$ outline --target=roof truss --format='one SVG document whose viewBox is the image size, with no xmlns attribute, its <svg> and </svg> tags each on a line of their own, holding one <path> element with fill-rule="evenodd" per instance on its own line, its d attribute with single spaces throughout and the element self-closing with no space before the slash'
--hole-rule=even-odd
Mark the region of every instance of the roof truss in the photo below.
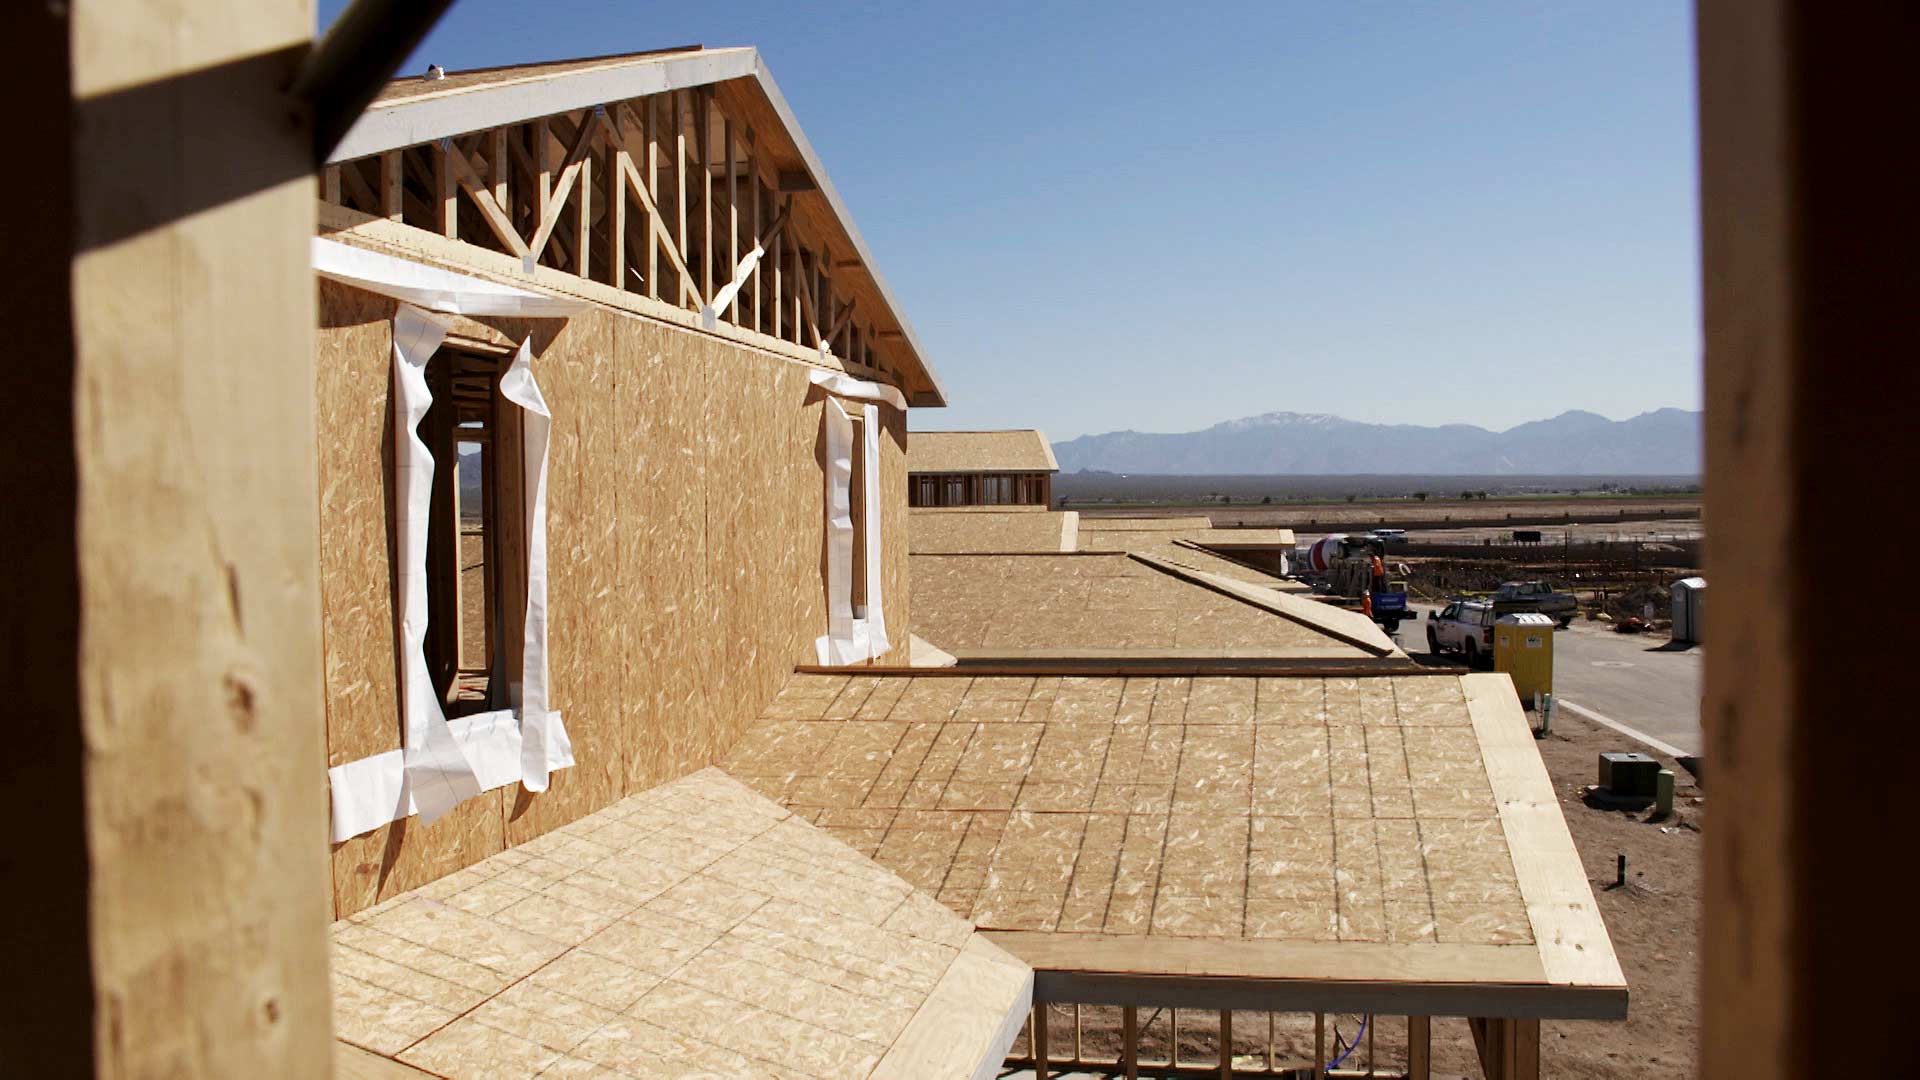
<svg viewBox="0 0 1920 1080">
<path fill-rule="evenodd" d="M 348 135 L 321 177 L 323 201 L 515 257 L 529 273 L 537 266 L 558 270 L 699 315 L 708 330 L 720 323 L 818 353 L 857 375 L 898 385 L 914 406 L 944 405 L 944 394 L 806 142 L 751 48 L 609 59 L 605 65 L 553 74 L 512 69 L 439 92 L 423 81 L 395 85 Z"/>
</svg>

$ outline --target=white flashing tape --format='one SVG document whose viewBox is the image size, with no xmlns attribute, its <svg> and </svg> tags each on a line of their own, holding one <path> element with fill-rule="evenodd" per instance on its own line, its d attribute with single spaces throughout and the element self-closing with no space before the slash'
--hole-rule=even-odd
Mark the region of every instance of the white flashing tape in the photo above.
<svg viewBox="0 0 1920 1080">
<path fill-rule="evenodd" d="M 388 823 L 421 813 L 407 782 L 402 749 L 363 758 L 328 770 L 332 802 L 331 841 L 339 843 Z M 481 791 L 490 791 L 523 780 L 521 729 L 512 710 L 500 710 L 454 719 L 446 726 L 472 766 Z M 556 712 L 551 718 L 557 726 L 561 717 Z"/>
<path fill-rule="evenodd" d="M 520 737 L 523 785 L 530 792 L 546 791 L 550 772 L 574 764 L 571 745 L 557 715 L 549 711 L 548 692 L 547 550 L 546 515 L 551 413 L 532 373 L 530 339 L 523 343 L 500 383 L 500 394 L 523 409 L 523 480 L 527 561 L 527 592 L 523 636 L 522 682 L 515 690 L 513 704 L 522 718 Z"/>
<path fill-rule="evenodd" d="M 311 241 L 312 264 L 319 276 L 404 301 L 418 307 L 445 314 L 535 317 L 565 317 L 587 309 L 587 301 L 541 294 L 318 237 Z"/>
<path fill-rule="evenodd" d="M 853 399 L 880 401 L 902 410 L 908 408 L 906 400 L 897 388 L 884 384 L 857 379 L 843 372 L 816 369 L 810 372 L 809 377 L 812 384 L 822 386 L 830 393 Z M 822 358 L 832 355 L 823 345 Z"/>
<path fill-rule="evenodd" d="M 866 658 L 878 658 L 889 650 L 882 605 L 882 586 L 880 468 L 879 418 L 877 405 L 868 404 L 863 407 L 864 452 L 863 456 L 864 508 L 866 591 L 866 613 L 863 620 L 857 620 L 856 635 L 864 630 Z"/>
<path fill-rule="evenodd" d="M 838 400 L 829 396 L 823 410 L 823 424 L 826 446 L 826 508 L 828 633 L 815 641 L 820 664 L 839 667 L 866 658 L 855 654 L 851 590 L 853 530 L 850 503 L 852 444 L 852 421 Z"/>
<path fill-rule="evenodd" d="M 418 426 L 433 404 L 425 375 L 426 364 L 446 335 L 448 320 L 404 303 L 393 319 L 393 390 L 394 394 L 396 515 L 402 663 L 403 751 L 406 785 L 424 823 L 429 823 L 480 790 L 471 765 L 450 732 L 423 652 L 429 617 L 426 565 L 435 461 L 418 434 Z"/>
</svg>

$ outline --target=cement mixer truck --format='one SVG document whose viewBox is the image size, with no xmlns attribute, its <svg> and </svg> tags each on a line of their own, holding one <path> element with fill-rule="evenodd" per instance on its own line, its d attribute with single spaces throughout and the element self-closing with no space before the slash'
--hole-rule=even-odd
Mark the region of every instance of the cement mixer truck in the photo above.
<svg viewBox="0 0 1920 1080">
<path fill-rule="evenodd" d="M 1386 542 L 1378 536 L 1331 534 L 1311 544 L 1296 547 L 1294 561 L 1295 577 L 1311 585 L 1314 593 L 1342 606 L 1359 608 L 1391 634 L 1395 633 L 1400 622 L 1410 617 L 1407 607 L 1408 596 L 1405 582 L 1387 580 Z"/>
</svg>

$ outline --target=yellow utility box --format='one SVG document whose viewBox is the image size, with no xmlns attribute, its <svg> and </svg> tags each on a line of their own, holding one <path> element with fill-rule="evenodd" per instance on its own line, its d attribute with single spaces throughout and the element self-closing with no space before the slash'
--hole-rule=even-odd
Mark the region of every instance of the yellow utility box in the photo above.
<svg viewBox="0 0 1920 1080">
<path fill-rule="evenodd" d="M 1504 615 L 1496 621 L 1494 628 L 1493 659 L 1494 670 L 1508 673 L 1524 706 L 1531 707 L 1536 694 L 1550 694 L 1552 690 L 1554 621 L 1547 616 L 1535 612 Z"/>
</svg>

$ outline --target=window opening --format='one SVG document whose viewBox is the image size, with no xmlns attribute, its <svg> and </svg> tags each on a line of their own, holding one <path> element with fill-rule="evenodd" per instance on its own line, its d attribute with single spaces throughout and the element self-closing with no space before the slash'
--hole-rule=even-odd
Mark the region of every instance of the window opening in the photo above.
<svg viewBox="0 0 1920 1080">
<path fill-rule="evenodd" d="M 867 615 L 867 530 L 865 524 L 866 502 L 866 470 L 869 464 L 866 460 L 864 417 L 858 409 L 851 412 L 852 432 L 850 490 L 850 510 L 853 527 L 851 603 L 853 618 L 864 619 Z"/>
<path fill-rule="evenodd" d="M 509 357 L 459 349 L 441 349 L 428 363 L 426 375 L 435 400 L 421 427 L 436 465 L 428 550 L 429 624 L 426 643 L 427 662 L 449 718 L 505 706 L 504 688 L 495 676 L 502 637 L 500 542 L 501 488 L 517 478 L 517 471 L 498 468 L 498 382 Z"/>
</svg>

